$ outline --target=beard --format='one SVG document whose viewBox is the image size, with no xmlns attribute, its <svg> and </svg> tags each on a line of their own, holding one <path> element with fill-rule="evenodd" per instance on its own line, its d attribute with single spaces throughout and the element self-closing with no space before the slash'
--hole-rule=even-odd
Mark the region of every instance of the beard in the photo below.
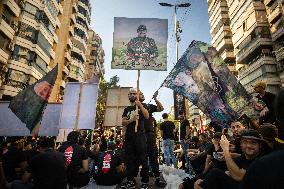
<svg viewBox="0 0 284 189">
<path fill-rule="evenodd" d="M 134 103 L 136 99 L 136 97 L 132 96 L 133 97 L 129 97 L 129 101 L 132 103 Z"/>
</svg>

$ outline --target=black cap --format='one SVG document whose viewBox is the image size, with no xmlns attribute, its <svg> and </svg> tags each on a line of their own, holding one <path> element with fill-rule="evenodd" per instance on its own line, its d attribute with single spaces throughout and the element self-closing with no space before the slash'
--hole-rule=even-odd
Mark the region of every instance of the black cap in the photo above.
<svg viewBox="0 0 284 189">
<path fill-rule="evenodd" d="M 255 130 L 249 129 L 250 130 L 246 130 L 242 132 L 241 137 L 241 138 L 252 139 L 260 141 L 263 141 L 263 138 L 260 133 Z"/>
<path fill-rule="evenodd" d="M 145 25 L 141 25 L 137 28 L 137 32 L 142 31 L 148 30 L 147 29 Z"/>
</svg>

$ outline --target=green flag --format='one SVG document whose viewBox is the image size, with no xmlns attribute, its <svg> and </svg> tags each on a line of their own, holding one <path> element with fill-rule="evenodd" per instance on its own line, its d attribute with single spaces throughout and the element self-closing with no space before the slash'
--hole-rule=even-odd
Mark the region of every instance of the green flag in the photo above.
<svg viewBox="0 0 284 189">
<path fill-rule="evenodd" d="M 42 78 L 32 85 L 28 86 L 28 87 L 17 94 L 11 101 L 9 105 L 9 107 L 16 116 L 24 123 L 25 123 L 27 128 L 32 132 L 32 131 L 36 125 L 40 120 L 42 116 L 43 111 L 47 103 L 56 79 L 57 77 L 58 71 L 58 67 L 57 65 Z"/>
</svg>

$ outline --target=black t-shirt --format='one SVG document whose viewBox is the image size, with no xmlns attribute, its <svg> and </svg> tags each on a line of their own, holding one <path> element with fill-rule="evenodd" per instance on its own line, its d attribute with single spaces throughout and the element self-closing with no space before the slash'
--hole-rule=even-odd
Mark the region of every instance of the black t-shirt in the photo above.
<svg viewBox="0 0 284 189">
<path fill-rule="evenodd" d="M 247 169 L 250 165 L 255 159 L 250 160 L 246 159 L 246 158 L 242 153 L 242 155 L 234 159 L 234 161 L 240 169 L 244 169 L 247 170 Z"/>
<path fill-rule="evenodd" d="M 148 111 L 149 115 L 149 119 L 145 119 L 144 124 L 145 132 L 152 132 L 156 131 L 154 130 L 153 115 L 151 115 L 155 112 L 157 112 L 157 106 L 152 104 L 143 104 L 144 108 L 145 106 Z"/>
<path fill-rule="evenodd" d="M 228 170 L 227 169 L 225 161 L 220 161 L 216 158 L 218 158 L 218 156 L 222 156 L 217 152 L 223 152 L 221 147 L 216 151 L 214 146 L 211 142 L 209 145 L 208 143 L 208 148 L 206 150 L 208 155 L 212 156 L 212 160 L 211 160 L 213 164 L 212 167 L 213 168 L 218 168 L 224 171 Z"/>
<path fill-rule="evenodd" d="M 77 144 L 64 144 L 57 150 L 62 153 L 63 153 L 66 159 L 66 164 L 68 173 L 69 172 L 78 172 L 82 167 L 82 160 L 86 160 L 88 159 L 88 155 L 86 149 Z"/>
<path fill-rule="evenodd" d="M 143 115 L 141 110 L 139 108 L 138 113 L 139 111 L 139 116 L 137 129 L 137 133 L 144 133 L 145 129 L 144 128 L 144 123 L 145 119 Z M 125 118 L 129 119 L 135 115 L 136 107 L 137 106 L 129 106 L 125 108 L 123 113 L 122 117 L 127 117 Z M 136 122 L 135 121 L 131 122 L 129 125 L 125 126 L 127 127 L 126 131 L 126 135 L 127 134 L 135 133 L 135 126 Z"/>
<path fill-rule="evenodd" d="M 260 122 L 263 123 L 267 122 L 272 123 L 276 122 L 275 121 L 275 114 L 273 104 L 274 106 L 274 101 L 276 97 L 276 95 L 273 95 L 275 94 L 269 92 L 265 92 L 264 96 L 262 97 L 259 95 L 256 96 L 258 99 L 264 102 L 269 110 L 268 114 L 267 114 L 261 118 Z"/>
<path fill-rule="evenodd" d="M 32 172 L 34 180 L 34 184 L 33 188 L 36 189 L 66 189 L 67 185 L 67 179 L 65 162 L 65 158 L 63 154 L 50 149 L 42 153 L 41 153 L 37 155 L 32 158 L 29 165 L 28 172 Z"/>
<path fill-rule="evenodd" d="M 182 121 L 180 125 L 180 140 L 184 140 L 186 136 L 186 127 L 190 127 L 190 124 L 188 120 L 186 119 Z"/>
<path fill-rule="evenodd" d="M 119 151 L 115 150 L 113 151 L 109 151 L 101 152 L 97 154 L 94 160 L 95 164 L 96 167 L 97 165 L 97 170 L 95 174 L 94 173 L 94 178 L 97 184 L 100 185 L 107 186 L 111 186 L 117 184 L 121 181 L 122 177 L 121 173 L 118 173 L 116 169 L 117 166 L 121 165 L 123 161 L 122 160 L 121 154 Z"/>
<path fill-rule="evenodd" d="M 26 157 L 23 151 L 20 150 L 15 147 L 12 146 L 8 148 L 8 152 L 7 150 L 6 153 L 3 154 L 3 160 L 2 158 L 3 164 L 3 168 L 4 172 L 7 182 L 12 182 L 13 180 L 20 179 L 20 175 L 17 175 L 15 171 L 15 168 L 20 168 L 20 163 L 26 161 Z"/>
<path fill-rule="evenodd" d="M 174 123 L 171 121 L 167 121 L 169 120 L 162 122 L 160 125 L 160 130 L 164 131 L 163 132 L 163 139 L 169 139 L 174 140 L 175 138 L 173 131 L 174 131 L 175 127 Z"/>
<path fill-rule="evenodd" d="M 283 189 L 284 187 L 284 162 L 283 164 L 284 156 L 284 150 L 280 150 L 267 155 L 262 157 L 254 161 L 249 167 L 243 179 L 242 186 L 241 188 L 244 189 Z"/>
</svg>

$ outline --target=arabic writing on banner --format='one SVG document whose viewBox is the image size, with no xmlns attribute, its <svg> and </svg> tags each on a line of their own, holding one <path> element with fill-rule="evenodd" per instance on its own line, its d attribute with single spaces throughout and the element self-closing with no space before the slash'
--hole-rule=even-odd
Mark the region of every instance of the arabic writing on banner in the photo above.
<svg viewBox="0 0 284 189">
<path fill-rule="evenodd" d="M 249 104 L 252 98 L 234 76 L 230 72 L 226 65 L 214 47 L 202 42 L 197 41 L 193 41 L 181 58 L 179 60 L 164 82 L 163 86 L 170 88 L 187 98 L 202 111 L 213 121 L 222 126 L 227 127 L 231 121 L 250 111 L 252 108 Z"/>
<path fill-rule="evenodd" d="M 112 51 L 112 63 L 111 65 L 112 69 L 140 70 L 150 70 L 165 71 L 167 68 L 167 49 L 168 27 L 168 23 L 167 19 L 145 18 L 129 18 L 115 17 L 114 20 L 113 48 Z"/>
</svg>

